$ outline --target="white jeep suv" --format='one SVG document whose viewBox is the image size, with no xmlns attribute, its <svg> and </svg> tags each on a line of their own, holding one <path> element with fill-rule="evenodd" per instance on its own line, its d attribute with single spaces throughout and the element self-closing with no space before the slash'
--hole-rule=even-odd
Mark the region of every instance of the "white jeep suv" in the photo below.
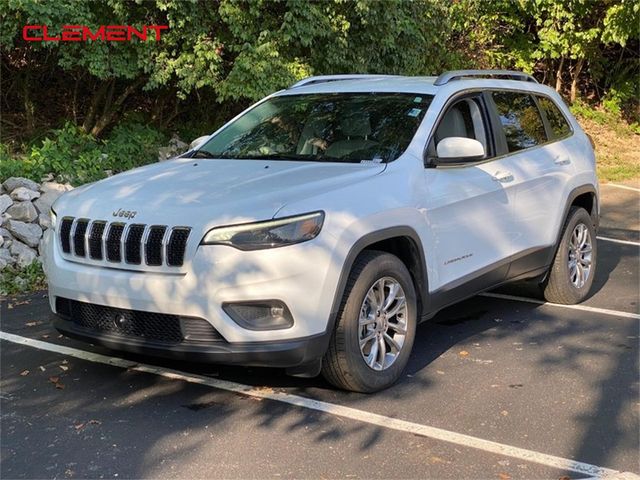
<svg viewBox="0 0 640 480">
<path fill-rule="evenodd" d="M 324 375 L 330 382 L 345 389 L 368 392 L 386 388 L 400 377 L 411 353 L 417 324 L 449 305 L 507 282 L 527 279 L 539 283 L 548 301 L 573 304 L 586 298 L 593 281 L 596 262 L 595 232 L 599 214 L 594 152 L 589 140 L 556 92 L 523 73 L 508 71 L 455 71 L 432 77 L 345 75 L 308 78 L 253 105 L 181 157 L 129 171 L 66 193 L 54 204 L 55 227 L 47 236 L 46 268 L 55 326 L 66 335 L 119 350 L 215 363 L 281 367 L 295 375 Z"/>
</svg>

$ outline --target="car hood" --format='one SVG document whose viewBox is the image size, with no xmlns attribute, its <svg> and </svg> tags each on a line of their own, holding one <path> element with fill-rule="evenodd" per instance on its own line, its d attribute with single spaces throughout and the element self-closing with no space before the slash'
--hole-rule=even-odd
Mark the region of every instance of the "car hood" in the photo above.
<svg viewBox="0 0 640 480">
<path fill-rule="evenodd" d="M 225 160 L 177 159 L 135 169 L 71 191 L 59 198 L 54 207 L 58 215 L 135 223 L 190 226 L 202 228 L 272 218 L 284 205 L 376 175 L 384 170 L 384 164 L 350 164 L 286 161 L 252 160 Z M 137 212 L 132 215 L 119 216 L 119 212 Z"/>
</svg>

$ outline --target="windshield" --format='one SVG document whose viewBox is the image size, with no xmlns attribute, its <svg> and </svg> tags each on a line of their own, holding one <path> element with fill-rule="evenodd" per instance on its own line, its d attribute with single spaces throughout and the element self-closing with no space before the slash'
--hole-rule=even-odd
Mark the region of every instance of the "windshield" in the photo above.
<svg viewBox="0 0 640 480">
<path fill-rule="evenodd" d="M 429 95 L 398 93 L 332 93 L 276 96 L 260 104 L 232 122 L 195 152 L 193 156 L 205 158 L 293 160 L 329 162 L 359 162 L 363 161 L 386 162 L 393 161 L 405 151 L 425 114 L 433 97 Z"/>
</svg>

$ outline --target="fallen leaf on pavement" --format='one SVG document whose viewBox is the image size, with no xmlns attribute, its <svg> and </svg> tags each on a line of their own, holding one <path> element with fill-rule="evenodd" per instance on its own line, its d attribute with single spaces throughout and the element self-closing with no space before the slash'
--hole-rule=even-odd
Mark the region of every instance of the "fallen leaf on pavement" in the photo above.
<svg viewBox="0 0 640 480">
<path fill-rule="evenodd" d="M 25 370 L 21 372 L 20 375 L 23 376 L 27 376 L 30 372 L 29 370 Z"/>
<path fill-rule="evenodd" d="M 68 371 L 69 369 L 69 367 L 64 365 L 60 365 L 59 367 L 64 371 Z"/>
<path fill-rule="evenodd" d="M 507 412 L 509 411 L 503 410 L 499 413 L 503 416 L 508 416 L 509 413 Z"/>
<path fill-rule="evenodd" d="M 42 334 L 41 338 L 46 339 L 50 338 L 49 337 L 49 335 L 47 334 L 43 335 Z"/>
<path fill-rule="evenodd" d="M 38 322 L 27 322 L 25 325 L 29 327 L 32 327 L 38 325 Z"/>
<path fill-rule="evenodd" d="M 45 367 L 41 366 L 39 366 L 39 368 L 42 372 L 46 371 Z"/>
<path fill-rule="evenodd" d="M 498 475 L 501 480 L 507 480 L 511 479 L 510 475 L 506 473 L 499 473 Z"/>
<path fill-rule="evenodd" d="M 57 376 L 50 376 L 48 380 L 52 383 L 58 383 L 59 381 L 59 377 Z"/>
<path fill-rule="evenodd" d="M 469 354 L 470 353 L 464 350 L 459 352 L 459 355 L 465 357 L 463 356 L 468 356 Z"/>
</svg>

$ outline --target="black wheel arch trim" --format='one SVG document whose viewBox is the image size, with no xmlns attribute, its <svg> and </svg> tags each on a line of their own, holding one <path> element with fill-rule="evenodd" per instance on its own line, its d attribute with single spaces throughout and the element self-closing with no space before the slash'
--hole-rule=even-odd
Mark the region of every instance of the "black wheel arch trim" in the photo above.
<svg viewBox="0 0 640 480">
<path fill-rule="evenodd" d="M 563 226 L 568 216 L 571 207 L 576 199 L 580 196 L 589 193 L 593 195 L 593 202 L 592 211 L 588 212 L 594 223 L 595 230 L 597 232 L 599 225 L 599 201 L 596 187 L 590 184 L 586 184 L 575 188 L 569 193 L 561 219 L 560 227 L 556 235 L 555 243 L 550 251 L 550 255 L 546 264 L 551 265 L 559 247 L 563 232 Z"/>
<path fill-rule="evenodd" d="M 339 310 L 345 291 L 348 278 L 357 257 L 369 247 L 382 241 L 397 238 L 409 238 L 418 256 L 417 271 L 413 272 L 409 269 L 415 284 L 416 291 L 419 301 L 419 319 L 428 311 L 429 303 L 428 281 L 426 259 L 422 243 L 417 232 L 411 226 L 394 226 L 371 232 L 365 235 L 352 245 L 344 261 L 334 296 L 326 331 L 328 341 L 333 331 Z"/>
</svg>

